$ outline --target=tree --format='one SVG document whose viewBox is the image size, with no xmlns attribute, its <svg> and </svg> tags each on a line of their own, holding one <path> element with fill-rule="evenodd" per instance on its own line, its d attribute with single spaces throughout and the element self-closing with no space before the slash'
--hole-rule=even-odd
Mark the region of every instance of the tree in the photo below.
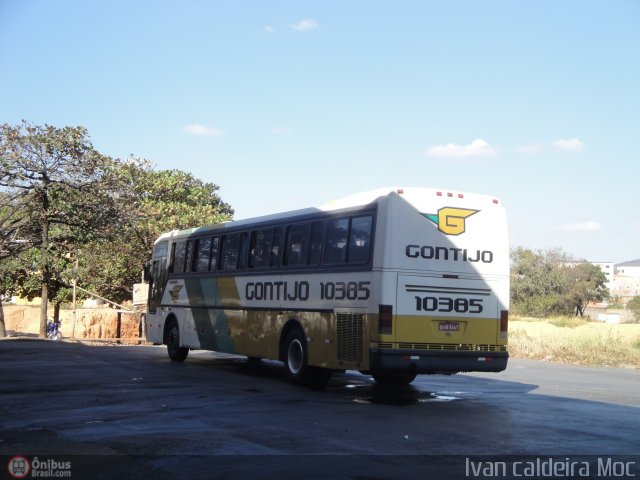
<svg viewBox="0 0 640 480">
<path fill-rule="evenodd" d="M 20 195 L 9 193 L 5 191 L 0 191 L 0 338 L 6 337 L 6 330 L 2 303 L 3 297 L 12 295 L 15 287 L 13 278 L 10 274 L 11 269 L 2 264 L 20 255 L 25 250 L 32 246 L 28 239 L 32 237 L 32 232 L 34 228 L 31 217 L 25 209 Z"/>
<path fill-rule="evenodd" d="M 534 251 L 517 247 L 511 253 L 511 296 L 512 310 L 516 313 L 538 317 L 544 317 L 555 314 L 571 314 L 582 315 L 589 302 L 602 300 L 608 296 L 605 276 L 599 268 L 585 261 L 577 261 L 561 250 Z"/>
<path fill-rule="evenodd" d="M 609 292 L 606 286 L 607 279 L 604 273 L 598 266 L 597 266 L 584 261 L 580 262 L 566 264 L 561 266 L 561 270 L 564 275 L 564 289 L 563 296 L 565 303 L 565 311 L 570 311 L 574 312 L 576 316 L 583 316 L 587 304 L 591 302 L 599 302 L 608 297 Z"/>
<path fill-rule="evenodd" d="M 632 312 L 634 319 L 636 323 L 640 323 L 640 298 L 639 296 L 635 296 L 628 302 L 626 308 Z"/>
<path fill-rule="evenodd" d="M 113 187 L 115 162 L 94 149 L 84 127 L 70 127 L 58 128 L 48 125 L 35 127 L 24 121 L 18 126 L 0 125 L 0 186 L 5 194 L 16 201 L 20 199 L 21 211 L 26 217 L 25 208 L 29 211 L 30 219 L 38 226 L 22 239 L 37 248 L 39 255 L 34 255 L 39 279 L 39 289 L 42 300 L 40 328 L 40 336 L 45 337 L 49 295 L 59 286 L 60 266 L 66 264 L 64 259 L 80 245 L 111 234 L 117 229 L 119 217 L 114 198 L 111 194 Z"/>
<path fill-rule="evenodd" d="M 511 309 L 516 313 L 538 317 L 545 317 L 556 312 L 560 303 L 564 279 L 562 273 L 558 270 L 557 265 L 565 256 L 562 251 L 556 250 L 545 252 L 528 250 L 520 247 L 511 252 Z"/>
<path fill-rule="evenodd" d="M 154 170 L 149 161 L 133 158 L 118 164 L 116 173 L 118 188 L 117 200 L 121 213 L 120 229 L 118 235 L 108 241 L 99 239 L 83 247 L 79 255 L 80 259 L 78 277 L 85 287 L 117 302 L 131 299 L 133 284 L 140 281 L 140 274 L 145 263 L 149 260 L 154 241 L 160 234 L 170 230 L 188 228 L 230 220 L 233 214 L 232 208 L 219 197 L 217 185 L 195 178 L 192 174 L 178 170 Z"/>
</svg>

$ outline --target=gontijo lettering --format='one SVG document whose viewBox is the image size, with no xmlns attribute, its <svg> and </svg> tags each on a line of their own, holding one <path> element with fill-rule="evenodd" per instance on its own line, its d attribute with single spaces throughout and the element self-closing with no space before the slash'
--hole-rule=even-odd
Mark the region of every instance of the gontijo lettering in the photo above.
<svg viewBox="0 0 640 480">
<path fill-rule="evenodd" d="M 309 296 L 309 282 L 305 281 L 297 281 L 293 282 L 281 281 L 275 282 L 248 282 L 245 288 L 245 296 L 247 300 L 284 300 L 295 301 L 299 300 L 304 301 L 308 300 Z"/>
<path fill-rule="evenodd" d="M 472 250 L 450 247 L 440 247 L 428 245 L 407 245 L 405 249 L 405 255 L 410 258 L 418 258 L 451 261 L 493 263 L 494 255 L 492 251 L 484 250 Z"/>
</svg>

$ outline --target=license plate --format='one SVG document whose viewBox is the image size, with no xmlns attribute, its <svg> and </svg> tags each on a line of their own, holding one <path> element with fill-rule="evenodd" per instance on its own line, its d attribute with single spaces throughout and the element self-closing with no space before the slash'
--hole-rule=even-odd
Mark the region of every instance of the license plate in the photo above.
<svg viewBox="0 0 640 480">
<path fill-rule="evenodd" d="M 460 329 L 460 324 L 457 322 L 440 322 L 438 327 L 440 331 L 448 332 L 459 331 Z"/>
</svg>

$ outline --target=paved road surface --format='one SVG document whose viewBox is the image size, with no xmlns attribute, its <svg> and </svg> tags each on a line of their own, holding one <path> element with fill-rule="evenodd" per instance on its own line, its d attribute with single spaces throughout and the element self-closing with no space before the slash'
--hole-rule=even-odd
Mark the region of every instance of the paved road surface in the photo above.
<svg viewBox="0 0 640 480">
<path fill-rule="evenodd" d="M 170 363 L 163 347 L 89 346 L 75 343 L 28 340 L 4 340 L 0 342 L 0 455 L 0 476 L 6 473 L 5 464 L 15 455 L 70 461 L 72 478 L 425 478 L 470 478 L 468 457 L 478 462 L 470 465 L 494 466 L 493 462 L 554 457 L 566 463 L 591 461 L 590 478 L 601 478 L 593 462 L 610 461 L 608 473 L 614 474 L 612 466 L 631 467 L 640 479 L 640 370 L 578 367 L 513 359 L 506 371 L 499 374 L 460 374 L 452 376 L 421 376 L 409 387 L 382 389 L 369 378 L 353 371 L 333 378 L 326 389 L 320 391 L 289 385 L 278 362 L 249 363 L 243 358 L 204 352 L 192 352 L 184 364 Z"/>
</svg>

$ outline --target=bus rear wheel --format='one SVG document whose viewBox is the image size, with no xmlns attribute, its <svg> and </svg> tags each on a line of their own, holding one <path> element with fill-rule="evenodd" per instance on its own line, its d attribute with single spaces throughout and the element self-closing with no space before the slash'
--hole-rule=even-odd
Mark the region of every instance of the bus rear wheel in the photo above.
<svg viewBox="0 0 640 480">
<path fill-rule="evenodd" d="M 316 387 L 323 387 L 330 379 L 332 374 L 331 370 L 322 368 L 314 367 L 308 365 L 308 352 L 306 338 L 303 332 L 300 328 L 295 328 L 289 332 L 285 340 L 284 363 L 288 378 L 295 384 Z"/>
<path fill-rule="evenodd" d="M 416 378 L 417 374 L 414 372 L 392 372 L 387 371 L 383 372 L 372 372 L 372 377 L 378 384 L 383 385 L 408 385 Z"/>
<path fill-rule="evenodd" d="M 169 327 L 167 334 L 167 351 L 169 356 L 172 361 L 176 362 L 180 362 L 184 361 L 187 357 L 189 352 L 188 348 L 180 346 L 180 336 L 178 324 L 174 321 L 172 321 Z"/>
</svg>

